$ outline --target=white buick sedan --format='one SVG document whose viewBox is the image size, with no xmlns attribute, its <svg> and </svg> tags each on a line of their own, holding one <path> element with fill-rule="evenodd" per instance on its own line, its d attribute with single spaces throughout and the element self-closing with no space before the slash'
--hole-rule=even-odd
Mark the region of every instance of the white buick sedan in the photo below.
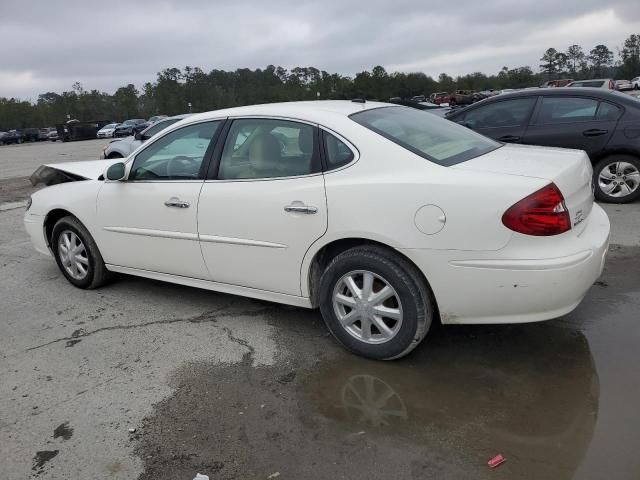
<svg viewBox="0 0 640 480">
<path fill-rule="evenodd" d="M 602 271 L 611 227 L 605 212 L 593 202 L 590 162 L 583 151 L 500 144 L 451 122 L 415 109 L 374 102 L 320 101 L 241 107 L 189 116 L 142 145 L 121 163 L 110 160 L 43 166 L 31 178 L 51 186 L 34 193 L 24 221 L 37 251 L 53 255 L 67 281 L 80 288 L 99 288 L 113 271 L 308 308 L 319 308 L 330 331 L 347 348 L 363 356 L 386 360 L 404 356 L 422 342 L 432 323 L 471 324 L 533 322 L 558 317 L 574 309 Z"/>
</svg>

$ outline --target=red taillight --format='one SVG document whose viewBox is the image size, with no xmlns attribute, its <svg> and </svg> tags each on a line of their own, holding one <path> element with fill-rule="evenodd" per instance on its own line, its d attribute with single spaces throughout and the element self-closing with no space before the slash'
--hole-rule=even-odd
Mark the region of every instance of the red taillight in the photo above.
<svg viewBox="0 0 640 480">
<path fill-rule="evenodd" d="M 571 229 L 570 217 L 565 205 L 563 195 L 555 184 L 551 183 L 521 200 L 509 208 L 502 216 L 502 222 L 508 228 L 519 233 L 537 236 L 548 236 L 560 234 Z"/>
</svg>

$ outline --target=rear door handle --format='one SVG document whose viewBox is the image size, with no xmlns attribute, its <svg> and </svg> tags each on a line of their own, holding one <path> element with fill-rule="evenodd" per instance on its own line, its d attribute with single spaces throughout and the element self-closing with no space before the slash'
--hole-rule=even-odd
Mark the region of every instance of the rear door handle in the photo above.
<svg viewBox="0 0 640 480">
<path fill-rule="evenodd" d="M 164 202 L 164 205 L 168 207 L 183 208 L 188 208 L 190 205 L 190 203 L 186 201 L 182 201 L 176 197 L 173 197 L 168 200 Z"/>
<path fill-rule="evenodd" d="M 520 136 L 506 135 L 501 137 L 497 140 L 504 142 L 516 142 L 520 141 L 521 137 Z"/>
<path fill-rule="evenodd" d="M 595 129 L 589 129 L 582 132 L 584 136 L 588 137 L 604 135 L 608 133 L 608 130 L 598 129 L 593 128 Z"/>
<path fill-rule="evenodd" d="M 317 207 L 304 205 L 300 202 L 293 202 L 293 203 L 284 207 L 285 212 L 299 213 L 308 214 L 314 214 L 318 211 Z"/>
</svg>

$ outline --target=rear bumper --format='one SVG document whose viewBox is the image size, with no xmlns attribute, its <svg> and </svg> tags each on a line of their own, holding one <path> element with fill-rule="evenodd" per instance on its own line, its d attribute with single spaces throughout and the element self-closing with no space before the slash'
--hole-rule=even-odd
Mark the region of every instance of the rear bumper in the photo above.
<svg viewBox="0 0 640 480">
<path fill-rule="evenodd" d="M 437 301 L 443 324 L 478 324 L 534 322 L 559 317 L 575 309 L 592 285 L 602 273 L 609 242 L 610 225 L 607 215 L 598 205 L 594 205 L 585 229 L 579 236 L 569 235 L 557 242 L 562 245 L 563 255 L 557 255 L 558 249 L 550 248 L 547 258 L 539 256 L 547 250 L 543 248 L 527 249 L 519 245 L 511 246 L 512 242 L 499 252 L 476 252 L 442 251 L 412 249 L 400 250 L 420 267 L 430 283 Z"/>
</svg>

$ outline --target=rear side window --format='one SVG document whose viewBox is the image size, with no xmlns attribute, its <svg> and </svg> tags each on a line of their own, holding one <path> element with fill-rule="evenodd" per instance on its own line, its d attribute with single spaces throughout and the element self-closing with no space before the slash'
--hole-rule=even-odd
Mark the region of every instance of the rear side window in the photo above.
<svg viewBox="0 0 640 480">
<path fill-rule="evenodd" d="M 327 170 L 335 169 L 348 164 L 354 159 L 354 154 L 346 144 L 336 137 L 325 131 L 323 133 L 326 164 Z"/>
<path fill-rule="evenodd" d="M 219 179 L 259 179 L 307 175 L 321 170 L 316 145 L 314 127 L 307 124 L 287 120 L 273 119 L 238 119 L 233 122 L 226 140 L 222 154 L 218 175 Z"/>
<path fill-rule="evenodd" d="M 464 117 L 464 121 L 472 128 L 492 128 L 518 126 L 523 125 L 528 119 L 531 111 L 536 101 L 536 97 L 529 97 L 495 102 L 475 108 L 468 112 Z"/>
<path fill-rule="evenodd" d="M 351 119 L 374 132 L 412 152 L 442 166 L 448 166 L 463 162 L 484 154 L 501 147 L 501 144 L 461 126 L 432 114 L 422 111 L 405 107 L 383 107 L 358 112 L 350 116 Z"/>
<path fill-rule="evenodd" d="M 592 120 L 595 116 L 598 105 L 598 101 L 593 99 L 576 97 L 544 97 L 536 120 L 536 124 L 558 124 Z"/>
<path fill-rule="evenodd" d="M 596 120 L 605 120 L 614 121 L 618 119 L 622 110 L 618 106 L 605 102 L 600 102 L 596 115 Z"/>
</svg>

